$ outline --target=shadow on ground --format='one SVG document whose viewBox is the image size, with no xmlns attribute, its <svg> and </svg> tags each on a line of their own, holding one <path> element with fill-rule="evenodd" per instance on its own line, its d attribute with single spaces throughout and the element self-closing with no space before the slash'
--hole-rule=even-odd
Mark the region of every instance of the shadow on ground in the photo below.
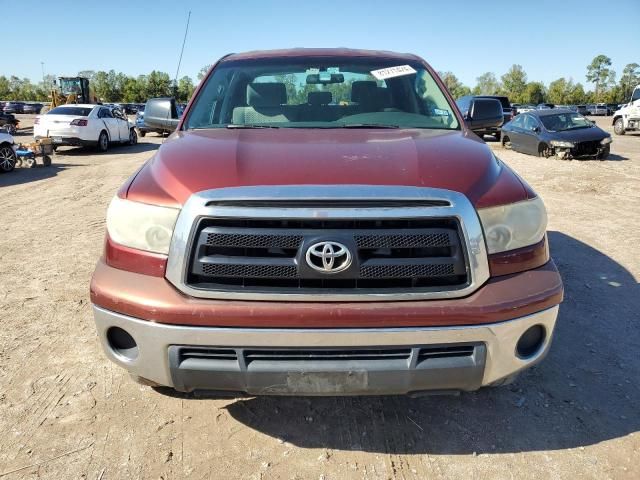
<svg viewBox="0 0 640 480">
<path fill-rule="evenodd" d="M 253 429 L 304 448 L 322 448 L 408 454 L 416 453 L 455 454 L 517 452 L 574 448 L 624 436 L 639 430 L 640 421 L 636 406 L 640 391 L 637 380 L 640 376 L 639 335 L 640 290 L 632 275 L 615 261 L 584 243 L 558 232 L 550 232 L 551 248 L 564 280 L 566 291 L 551 352 L 544 362 L 525 373 L 511 386 L 463 394 L 458 397 L 427 397 L 415 399 L 402 397 L 352 398 L 261 397 L 237 400 L 226 407 L 232 417 Z"/>
<path fill-rule="evenodd" d="M 161 143 L 140 142 L 135 145 L 111 145 L 107 151 L 102 153 L 98 152 L 95 148 L 89 147 L 59 147 L 56 152 L 56 156 L 76 156 L 97 155 L 102 156 L 119 155 L 140 153 L 157 150 L 161 145 Z"/>
<path fill-rule="evenodd" d="M 51 166 L 45 167 L 40 164 L 35 168 L 19 167 L 15 168 L 12 172 L 0 174 L 0 188 L 6 186 L 23 184 L 37 181 L 57 176 L 60 172 L 69 168 L 85 166 L 80 164 L 53 163 Z M 42 161 L 39 157 L 38 162 Z M 33 199 L 37 198 L 36 194 Z M 53 161 L 56 161 L 54 156 Z"/>
</svg>

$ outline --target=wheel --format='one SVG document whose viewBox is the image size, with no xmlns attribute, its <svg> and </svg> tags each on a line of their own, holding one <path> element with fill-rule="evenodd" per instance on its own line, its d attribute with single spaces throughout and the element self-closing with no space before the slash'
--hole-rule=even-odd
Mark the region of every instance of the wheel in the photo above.
<svg viewBox="0 0 640 480">
<path fill-rule="evenodd" d="M 0 172 L 10 172 L 15 169 L 16 161 L 16 157 L 15 153 L 11 147 L 7 145 L 0 147 Z"/>
<path fill-rule="evenodd" d="M 52 162 L 51 157 L 47 155 L 46 154 L 43 158 L 43 165 L 46 167 L 51 166 Z"/>
<path fill-rule="evenodd" d="M 614 123 L 614 132 L 618 135 L 623 135 L 625 134 L 624 123 L 622 118 L 618 118 Z"/>
<path fill-rule="evenodd" d="M 109 142 L 108 136 L 106 131 L 103 130 L 99 135 L 97 148 L 99 152 L 105 152 L 108 150 Z"/>
<path fill-rule="evenodd" d="M 28 158 L 25 162 L 26 166 L 29 168 L 36 168 L 37 165 L 36 162 L 35 158 Z"/>
<path fill-rule="evenodd" d="M 146 133 L 146 131 L 142 130 L 139 131 L 139 136 L 141 137 L 145 137 Z"/>
<path fill-rule="evenodd" d="M 511 149 L 511 142 L 508 136 L 502 136 L 501 139 L 501 144 L 503 148 L 507 149 Z"/>
<path fill-rule="evenodd" d="M 610 145 L 606 145 L 601 154 L 599 156 L 598 154 L 598 159 L 602 161 L 606 159 L 609 156 L 610 152 Z"/>
<path fill-rule="evenodd" d="M 130 130 L 129 141 L 129 145 L 136 145 L 138 142 L 138 138 L 135 129 L 131 128 Z"/>
<path fill-rule="evenodd" d="M 541 157 L 547 158 L 553 155 L 553 150 L 543 143 L 541 143 L 538 148 L 538 156 Z"/>
</svg>

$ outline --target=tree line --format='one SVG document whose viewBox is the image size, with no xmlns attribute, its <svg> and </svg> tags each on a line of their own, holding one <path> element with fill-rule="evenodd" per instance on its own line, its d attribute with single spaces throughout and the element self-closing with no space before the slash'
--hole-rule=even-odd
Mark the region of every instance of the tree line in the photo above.
<svg viewBox="0 0 640 480">
<path fill-rule="evenodd" d="M 90 87 L 101 101 L 105 102 L 144 103 L 148 98 L 164 96 L 175 96 L 179 102 L 187 102 L 195 89 L 195 84 L 189 76 L 183 76 L 174 84 L 168 73 L 153 70 L 149 75 L 129 76 L 113 70 L 107 71 L 99 71 L 85 70 L 78 72 L 78 76 L 85 77 L 90 80 Z M 47 74 L 42 81 L 34 84 L 26 78 L 0 76 L 0 99 L 5 100 L 38 101 L 51 101 L 51 90 L 55 88 L 54 82 L 57 76 Z"/>
<path fill-rule="evenodd" d="M 620 80 L 616 82 L 616 72 L 611 68 L 611 59 L 604 55 L 597 55 L 586 68 L 586 80 L 593 85 L 593 89 L 587 91 L 580 82 L 575 83 L 571 78 L 562 77 L 551 82 L 546 86 L 541 82 L 534 81 L 528 82 L 526 73 L 521 65 L 514 64 L 499 80 L 493 72 L 487 72 L 477 77 L 475 86 L 471 88 L 461 83 L 452 72 L 439 72 L 440 77 L 455 98 L 470 94 L 479 95 L 507 95 L 512 103 L 531 104 L 537 104 L 546 102 L 556 104 L 619 103 L 628 102 L 634 87 L 640 83 L 640 65 L 636 63 L 627 64 L 623 70 Z"/>
<path fill-rule="evenodd" d="M 586 90 L 582 83 L 563 77 L 550 82 L 548 86 L 539 81 L 528 81 L 526 73 L 521 65 L 514 64 L 499 80 L 493 72 L 487 72 L 477 77 L 475 86 L 471 88 L 465 85 L 450 71 L 438 73 L 455 99 L 467 94 L 484 95 L 507 95 L 512 103 L 535 104 L 546 102 L 557 104 L 623 103 L 628 101 L 634 87 L 640 83 L 640 64 L 632 63 L 625 66 L 619 80 L 611 65 L 611 58 L 598 54 L 586 68 L 586 81 L 592 85 L 592 89 Z M 104 102 L 144 103 L 147 98 L 162 96 L 174 96 L 181 102 L 187 102 L 196 87 L 190 76 L 183 76 L 175 84 L 167 73 L 153 70 L 149 75 L 129 76 L 120 72 L 83 70 L 77 75 L 89 78 L 91 87 L 99 99 Z M 49 101 L 55 75 L 47 75 L 36 85 L 26 78 L 0 76 L 0 100 Z M 291 79 L 283 76 L 289 94 L 306 98 L 306 92 L 298 92 Z M 336 85 L 335 98 L 347 97 L 348 85 Z M 205 65 L 197 75 L 198 81 L 206 75 L 210 65 Z"/>
</svg>

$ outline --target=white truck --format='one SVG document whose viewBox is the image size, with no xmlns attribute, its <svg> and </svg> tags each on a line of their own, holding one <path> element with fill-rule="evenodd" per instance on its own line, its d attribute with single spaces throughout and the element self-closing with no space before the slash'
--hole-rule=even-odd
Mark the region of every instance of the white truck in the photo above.
<svg viewBox="0 0 640 480">
<path fill-rule="evenodd" d="M 614 132 L 618 135 L 623 135 L 629 131 L 640 131 L 640 84 L 634 88 L 630 102 L 614 113 L 613 120 Z"/>
</svg>

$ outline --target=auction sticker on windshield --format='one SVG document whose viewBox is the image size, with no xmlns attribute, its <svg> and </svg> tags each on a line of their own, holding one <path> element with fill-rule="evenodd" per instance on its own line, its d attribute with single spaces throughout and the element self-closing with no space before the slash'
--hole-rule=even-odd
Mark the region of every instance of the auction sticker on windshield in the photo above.
<svg viewBox="0 0 640 480">
<path fill-rule="evenodd" d="M 413 74 L 417 73 L 415 69 L 408 65 L 402 65 L 400 66 L 390 67 L 382 69 L 374 70 L 370 72 L 376 79 L 381 80 L 407 75 Z"/>
</svg>

